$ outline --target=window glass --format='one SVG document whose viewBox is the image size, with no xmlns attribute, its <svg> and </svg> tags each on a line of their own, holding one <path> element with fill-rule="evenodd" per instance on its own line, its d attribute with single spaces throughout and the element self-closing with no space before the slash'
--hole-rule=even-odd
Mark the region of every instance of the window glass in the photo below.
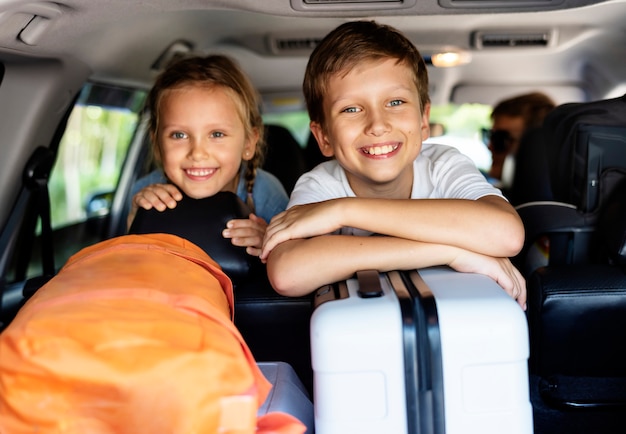
<svg viewBox="0 0 626 434">
<path fill-rule="evenodd" d="M 264 124 L 274 124 L 282 126 L 289 130 L 302 147 L 305 147 L 308 139 L 310 130 L 309 125 L 310 120 L 307 112 L 303 110 L 295 111 L 275 113 L 263 114 Z"/>
<path fill-rule="evenodd" d="M 69 118 L 66 130 L 61 140 L 55 165 L 50 176 L 49 185 L 51 201 L 51 216 L 53 228 L 58 228 L 86 220 L 91 215 L 108 211 L 108 206 L 104 203 L 100 207 L 98 200 L 106 201 L 106 194 L 115 190 L 126 154 L 138 124 L 139 114 L 146 95 L 144 91 L 89 84 L 83 90 Z"/>
<path fill-rule="evenodd" d="M 446 105 L 432 105 L 430 119 L 431 123 L 438 123 L 443 125 L 443 134 L 439 136 L 428 138 L 433 142 L 453 146 L 472 159 L 478 168 L 483 171 L 488 171 L 491 165 L 491 154 L 482 138 L 482 128 L 490 128 L 491 124 L 490 114 L 492 110 L 492 106 L 481 104 L 448 104 Z"/>
</svg>

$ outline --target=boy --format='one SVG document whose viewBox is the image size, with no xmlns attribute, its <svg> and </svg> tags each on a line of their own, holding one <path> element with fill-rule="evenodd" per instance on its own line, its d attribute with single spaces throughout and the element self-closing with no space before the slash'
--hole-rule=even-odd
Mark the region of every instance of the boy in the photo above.
<svg viewBox="0 0 626 434">
<path fill-rule="evenodd" d="M 482 273 L 494 279 L 524 308 L 526 298 L 525 281 L 508 259 L 522 248 L 525 232 L 518 215 L 498 190 L 489 184 L 471 161 L 453 148 L 421 143 L 428 137 L 430 104 L 426 66 L 417 49 L 407 38 L 393 28 L 373 22 L 358 21 L 343 24 L 328 34 L 313 52 L 307 65 L 303 87 L 311 122 L 310 127 L 324 155 L 335 159 L 320 165 L 300 178 L 292 194 L 288 210 L 273 218 L 265 234 L 261 257 L 267 264 L 269 278 L 277 292 L 291 297 L 306 294 L 325 284 L 351 277 L 357 270 L 372 269 L 383 271 L 419 268 L 446 264 L 458 271 Z"/>
</svg>

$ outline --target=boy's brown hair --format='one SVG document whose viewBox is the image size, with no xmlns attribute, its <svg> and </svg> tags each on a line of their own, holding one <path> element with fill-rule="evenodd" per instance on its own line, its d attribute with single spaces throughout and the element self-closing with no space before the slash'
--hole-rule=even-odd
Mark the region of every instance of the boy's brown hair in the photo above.
<svg viewBox="0 0 626 434">
<path fill-rule="evenodd" d="M 323 108 L 324 99 L 328 83 L 331 77 L 337 74 L 346 75 L 357 65 L 363 62 L 380 60 L 392 58 L 412 69 L 416 86 L 418 91 L 422 110 L 430 101 L 428 90 L 428 75 L 425 62 L 418 50 L 408 38 L 395 28 L 372 21 L 354 21 L 340 25 L 329 33 L 316 47 L 311 55 L 306 68 L 303 84 L 303 90 L 310 119 L 323 126 L 325 122 Z"/>
</svg>

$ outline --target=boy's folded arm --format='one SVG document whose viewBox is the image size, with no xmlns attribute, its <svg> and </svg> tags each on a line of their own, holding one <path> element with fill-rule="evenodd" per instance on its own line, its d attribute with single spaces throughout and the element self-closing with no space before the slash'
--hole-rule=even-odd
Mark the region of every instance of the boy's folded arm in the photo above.
<svg viewBox="0 0 626 434">
<path fill-rule="evenodd" d="M 506 258 L 493 258 L 447 245 L 418 242 L 400 238 L 383 236 L 367 237 L 335 235 L 326 235 L 311 238 L 290 240 L 280 244 L 270 253 L 267 262 L 267 272 L 273 287 L 278 293 L 288 296 L 299 296 L 307 294 L 326 284 L 349 278 L 358 270 L 373 269 L 383 272 L 392 270 L 413 269 L 439 265 L 449 265 L 458 271 L 476 272 L 487 275 L 496 281 L 512 296 L 520 301 L 525 303 L 525 283 L 523 279 Z"/>
<path fill-rule="evenodd" d="M 413 269 L 439 265 L 448 265 L 457 271 L 483 274 L 493 279 L 513 298 L 524 308 L 526 303 L 526 288 L 524 279 L 507 258 L 495 258 L 447 245 L 418 242 L 394 237 L 367 237 L 331 235 L 303 239 L 289 240 L 277 246 L 271 253 L 267 262 L 268 275 L 275 290 L 285 296 L 301 296 L 309 293 L 326 284 L 352 277 L 357 270 L 374 269 L 382 272 L 394 270 Z"/>
<path fill-rule="evenodd" d="M 356 271 L 364 269 L 375 269 L 381 271 L 416 268 L 419 264 L 418 243 L 408 240 L 391 237 L 367 237 L 339 235 L 324 235 L 310 238 L 289 240 L 278 245 L 271 252 L 267 260 L 267 268 L 268 276 L 275 290 L 281 294 L 289 296 L 298 296 L 307 294 L 324 285 L 351 277 Z"/>
<path fill-rule="evenodd" d="M 499 196 L 486 196 L 476 200 L 454 199 L 417 199 L 406 200 L 384 199 L 348 199 L 342 205 L 347 209 L 342 213 L 346 217 L 345 226 L 355 227 L 376 233 L 430 243 L 440 243 L 495 257 L 508 257 L 515 256 L 523 246 L 524 238 L 524 229 L 521 220 L 512 206 Z"/>
</svg>

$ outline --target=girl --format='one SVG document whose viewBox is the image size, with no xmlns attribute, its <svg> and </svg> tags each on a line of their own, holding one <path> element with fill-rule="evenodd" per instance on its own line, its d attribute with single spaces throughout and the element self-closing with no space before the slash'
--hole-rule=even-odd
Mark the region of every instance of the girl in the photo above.
<svg viewBox="0 0 626 434">
<path fill-rule="evenodd" d="M 262 161 L 264 148 L 262 119 L 259 110 L 259 98 L 248 78 L 232 60 L 222 55 L 212 55 L 205 57 L 191 57 L 176 61 L 158 77 L 148 96 L 147 108 L 150 112 L 149 127 L 155 160 L 163 167 L 137 181 L 133 189 L 133 198 L 128 223 L 129 227 L 139 206 L 148 210 L 153 207 L 160 211 L 174 207 L 182 197 L 181 191 L 191 198 L 205 198 L 222 191 L 233 191 L 255 212 L 246 219 L 229 221 L 222 234 L 236 246 L 245 246 L 248 254 L 258 256 L 267 224 L 273 216 L 286 208 L 288 197 L 279 179 L 259 168 Z"/>
</svg>

